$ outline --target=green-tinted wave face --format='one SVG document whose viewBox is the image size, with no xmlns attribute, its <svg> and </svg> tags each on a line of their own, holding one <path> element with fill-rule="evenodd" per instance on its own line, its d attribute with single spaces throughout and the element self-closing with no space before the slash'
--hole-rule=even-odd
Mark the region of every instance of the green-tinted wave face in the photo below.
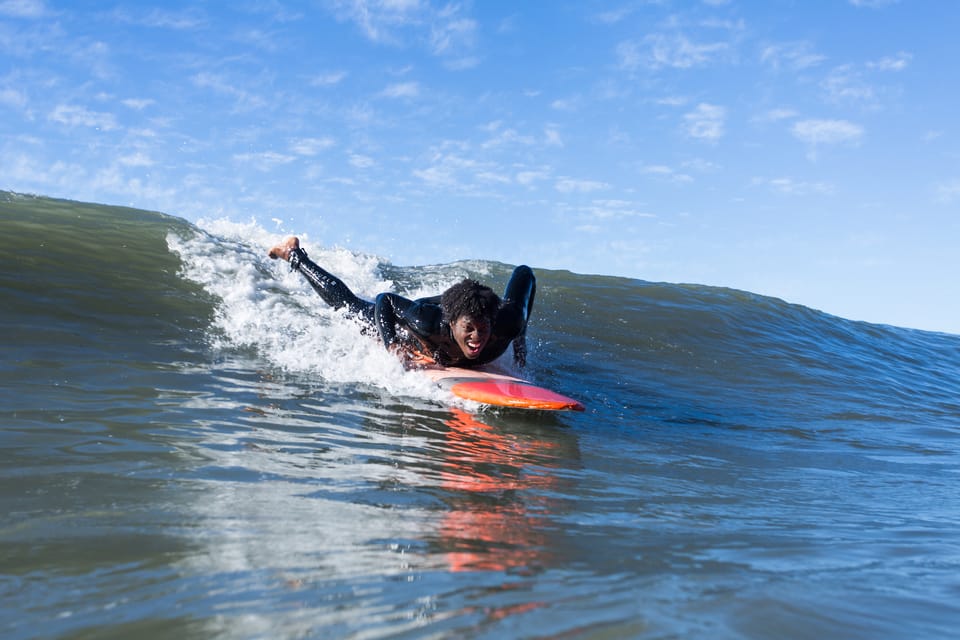
<svg viewBox="0 0 960 640">
<path fill-rule="evenodd" d="M 54 350 L 68 351 L 81 345 L 98 344 L 105 352 L 125 352 L 128 356 L 159 360 L 173 360 L 165 352 L 171 344 L 187 345 L 201 335 L 213 310 L 213 299 L 198 286 L 179 277 L 180 259 L 168 250 L 165 238 L 170 231 L 191 232 L 188 222 L 170 216 L 138 210 L 2 193 L 0 197 L 0 294 L 5 302 L 0 314 L 5 330 L 5 338 L 12 346 L 45 345 Z"/>
</svg>

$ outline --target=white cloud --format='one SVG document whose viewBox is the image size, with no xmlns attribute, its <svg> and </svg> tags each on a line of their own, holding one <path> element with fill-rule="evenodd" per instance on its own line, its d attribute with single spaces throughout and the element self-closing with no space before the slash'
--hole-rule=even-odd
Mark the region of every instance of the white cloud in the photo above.
<svg viewBox="0 0 960 640">
<path fill-rule="evenodd" d="M 568 178 L 564 177 L 557 180 L 554 186 L 556 190 L 562 193 L 588 193 L 609 188 L 608 184 L 603 182 L 588 180 Z"/>
<path fill-rule="evenodd" d="M 551 102 L 550 107 L 555 110 L 570 112 L 575 112 L 579 107 L 580 100 L 579 97 L 573 97 L 571 98 L 563 98 L 557 99 Z"/>
<path fill-rule="evenodd" d="M 758 120 L 762 122 L 777 122 L 794 118 L 798 115 L 795 110 L 787 108 L 775 108 L 767 111 L 756 118 Z"/>
<path fill-rule="evenodd" d="M 332 71 L 317 75 L 310 79 L 310 84 L 313 86 L 333 86 L 338 84 L 348 75 L 346 71 Z"/>
<path fill-rule="evenodd" d="M 704 44 L 694 42 L 682 34 L 670 36 L 662 34 L 654 34 L 646 37 L 643 42 L 646 46 L 646 55 L 642 58 L 645 65 L 653 69 L 668 67 L 676 69 L 688 69 L 692 67 L 702 66 L 713 62 L 718 55 L 724 53 L 730 48 L 726 42 L 715 42 Z"/>
<path fill-rule="evenodd" d="M 545 170 L 530 170 L 526 171 L 521 171 L 516 174 L 516 182 L 522 185 L 529 186 L 535 182 L 549 179 L 550 173 Z"/>
<path fill-rule="evenodd" d="M 418 0 L 327 0 L 326 4 L 338 20 L 352 22 L 358 27 L 365 37 L 373 42 L 400 45 L 406 40 L 427 46 L 433 55 L 455 59 L 446 66 L 453 68 L 468 68 L 477 64 L 477 59 L 465 54 L 474 48 L 477 21 L 462 14 L 469 5 L 460 3 L 446 3 L 436 8 L 432 3 Z"/>
<path fill-rule="evenodd" d="M 533 136 L 520 134 L 516 130 L 511 128 L 498 132 L 497 135 L 481 143 L 481 148 L 488 149 L 513 144 L 518 144 L 528 146 L 536 145 L 536 140 Z"/>
<path fill-rule="evenodd" d="M 3 0 L 0 4 L 0 15 L 22 18 L 39 18 L 47 15 L 47 9 L 43 0 Z"/>
<path fill-rule="evenodd" d="M 665 97 L 656 99 L 654 102 L 659 105 L 677 107 L 686 105 L 689 101 L 686 97 L 678 96 L 667 96 Z"/>
<path fill-rule="evenodd" d="M 828 195 L 834 193 L 834 186 L 827 183 L 821 182 L 814 182 L 798 181 L 788 177 L 770 178 L 769 179 L 757 178 L 753 180 L 753 184 L 765 185 L 775 192 L 783 195 L 796 196 L 800 196 L 813 194 Z"/>
<path fill-rule="evenodd" d="M 181 11 L 170 11 L 159 9 L 153 9 L 150 13 L 137 15 L 130 13 L 128 9 L 117 9 L 112 14 L 115 19 L 122 22 L 154 28 L 163 28 L 177 30 L 192 30 L 206 25 L 206 19 L 203 13 L 196 9 L 191 8 Z"/>
<path fill-rule="evenodd" d="M 507 184 L 513 183 L 510 176 L 500 173 L 489 171 L 481 171 L 476 174 L 477 180 L 488 183 Z"/>
<path fill-rule="evenodd" d="M 252 110 L 264 107 L 267 104 L 265 100 L 244 90 L 230 83 L 221 75 L 208 72 L 202 72 L 193 76 L 191 79 L 195 86 L 202 88 L 208 88 L 222 94 L 230 96 L 236 99 L 237 103 L 237 109 L 242 110 Z"/>
<path fill-rule="evenodd" d="M 960 179 L 955 179 L 938 185 L 937 184 L 935 198 L 937 202 L 945 204 L 951 204 L 960 199 Z"/>
<path fill-rule="evenodd" d="M 248 164 L 260 171 L 267 172 L 273 170 L 275 167 L 293 162 L 296 158 L 290 155 L 282 154 L 272 151 L 266 151 L 266 152 L 237 154 L 233 155 L 233 159 L 237 162 L 244 164 Z"/>
<path fill-rule="evenodd" d="M 648 175 L 664 179 L 676 183 L 686 183 L 693 182 L 693 178 L 689 175 L 684 173 L 679 173 L 669 166 L 663 165 L 644 165 L 639 171 L 643 174 Z"/>
<path fill-rule="evenodd" d="M 58 105 L 49 116 L 49 120 L 70 126 L 83 126 L 108 131 L 118 128 L 115 117 L 112 113 L 94 112 L 80 106 L 70 105 Z"/>
<path fill-rule="evenodd" d="M 119 158 L 119 164 L 126 166 L 151 166 L 155 164 L 148 156 L 139 151 Z"/>
<path fill-rule="evenodd" d="M 811 50 L 812 44 L 805 42 L 792 42 L 769 45 L 763 48 L 760 56 L 761 62 L 770 66 L 776 71 L 783 67 L 793 71 L 798 71 L 819 65 L 826 57 Z"/>
<path fill-rule="evenodd" d="M 266 32 L 260 29 L 254 28 L 240 30 L 232 37 L 242 43 L 269 53 L 274 53 L 281 49 L 278 35 L 274 33 Z"/>
<path fill-rule="evenodd" d="M 330 137 L 318 138 L 308 137 L 310 138 L 299 138 L 290 141 L 289 145 L 290 151 L 298 155 L 305 156 L 312 156 L 316 155 L 321 151 L 329 148 L 335 145 L 335 141 Z"/>
<path fill-rule="evenodd" d="M 653 214 L 642 211 L 636 204 L 630 201 L 617 199 L 599 199 L 594 201 L 584 209 L 590 219 L 597 220 L 604 220 L 641 217 L 646 218 L 657 217 Z"/>
<path fill-rule="evenodd" d="M 448 5 L 446 12 L 440 13 L 440 20 L 431 27 L 430 39 L 431 49 L 435 55 L 444 55 L 471 48 L 474 42 L 477 25 L 475 20 L 456 16 L 452 10 L 455 5 Z"/>
<path fill-rule="evenodd" d="M 877 8 L 897 3 L 901 0 L 849 0 L 850 4 L 856 7 Z"/>
<path fill-rule="evenodd" d="M 875 90 L 863 81 L 859 73 L 847 64 L 833 70 L 823 81 L 821 85 L 826 95 L 827 100 L 837 103 L 871 103 L 875 97 Z"/>
<path fill-rule="evenodd" d="M 413 175 L 435 187 L 458 187 L 462 184 L 457 178 L 458 173 L 473 172 L 478 171 L 478 166 L 475 161 L 453 154 L 438 152 L 433 154 L 431 158 L 432 164 L 425 169 L 418 169 L 413 171 Z"/>
<path fill-rule="evenodd" d="M 554 127 L 548 127 L 544 129 L 545 143 L 547 146 L 558 147 L 563 147 L 564 144 L 559 132 Z"/>
<path fill-rule="evenodd" d="M 135 110 L 140 111 L 156 103 L 153 99 L 126 99 L 121 101 L 122 104 L 127 107 Z"/>
<path fill-rule="evenodd" d="M 626 41 L 618 44 L 615 50 L 621 68 L 628 70 L 635 70 L 641 66 L 643 59 L 639 45 L 633 41 Z"/>
<path fill-rule="evenodd" d="M 8 88 L 0 90 L 0 105 L 6 105 L 12 107 L 23 108 L 27 103 L 27 97 L 25 93 L 16 89 Z"/>
<path fill-rule="evenodd" d="M 724 135 L 724 123 L 726 116 L 726 111 L 723 107 L 706 103 L 701 103 L 692 111 L 683 116 L 686 123 L 686 132 L 690 137 L 712 141 L 716 141 Z"/>
<path fill-rule="evenodd" d="M 375 163 L 374 159 L 368 156 L 356 153 L 349 154 L 348 162 L 352 167 L 363 169 L 372 167 Z"/>
<path fill-rule="evenodd" d="M 666 67 L 683 69 L 710 64 L 721 54 L 726 53 L 730 48 L 729 44 L 723 42 L 705 43 L 695 43 L 682 34 L 673 35 L 651 34 L 643 39 L 641 43 L 630 41 L 621 42 L 616 49 L 620 67 L 627 70 L 634 70 L 643 67 L 655 70 Z"/>
<path fill-rule="evenodd" d="M 635 9 L 631 7 L 624 6 L 602 12 L 594 16 L 593 21 L 603 24 L 616 24 L 633 13 Z"/>
<path fill-rule="evenodd" d="M 898 72 L 906 69 L 912 59 L 912 55 L 905 52 L 900 52 L 893 56 L 886 56 L 875 62 L 868 63 L 868 68 L 884 71 L 891 71 Z"/>
<path fill-rule="evenodd" d="M 802 141 L 812 145 L 825 144 L 834 144 L 846 142 L 855 142 L 862 138 L 864 131 L 861 126 L 845 120 L 830 120 L 810 119 L 800 121 L 794 124 L 791 131 L 794 136 Z"/>
<path fill-rule="evenodd" d="M 381 93 L 381 96 L 389 98 L 414 98 L 419 95 L 420 89 L 418 82 L 407 82 L 403 83 L 398 83 L 387 86 Z"/>
</svg>

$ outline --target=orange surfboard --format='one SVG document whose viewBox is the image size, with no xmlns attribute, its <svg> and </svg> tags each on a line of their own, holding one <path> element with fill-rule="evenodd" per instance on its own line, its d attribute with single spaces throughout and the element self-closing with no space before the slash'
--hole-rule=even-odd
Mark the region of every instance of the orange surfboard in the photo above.
<svg viewBox="0 0 960 640">
<path fill-rule="evenodd" d="M 527 409 L 584 411 L 584 405 L 576 400 L 516 377 L 482 370 L 448 367 L 450 368 L 425 369 L 424 373 L 442 387 L 447 389 L 458 397 L 489 405 Z"/>
</svg>

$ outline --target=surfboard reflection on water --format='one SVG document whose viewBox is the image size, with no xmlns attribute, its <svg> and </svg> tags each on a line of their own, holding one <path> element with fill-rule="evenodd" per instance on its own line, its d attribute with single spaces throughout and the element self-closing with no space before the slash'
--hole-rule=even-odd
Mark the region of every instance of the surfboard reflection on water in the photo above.
<svg viewBox="0 0 960 640">
<path fill-rule="evenodd" d="M 535 570 L 549 564 L 547 533 L 551 528 L 550 519 L 552 507 L 544 492 L 556 489 L 558 478 L 550 472 L 550 453 L 557 445 L 544 439 L 500 431 L 462 410 L 451 409 L 452 417 L 444 423 L 450 428 L 446 435 L 447 450 L 441 472 L 442 486 L 450 494 L 449 511 L 443 518 L 439 528 L 439 535 L 452 571 L 474 571 Z"/>
</svg>

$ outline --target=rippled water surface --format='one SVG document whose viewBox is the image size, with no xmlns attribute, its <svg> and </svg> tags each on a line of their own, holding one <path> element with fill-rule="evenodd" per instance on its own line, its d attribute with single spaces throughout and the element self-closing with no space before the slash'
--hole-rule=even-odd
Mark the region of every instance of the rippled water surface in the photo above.
<svg viewBox="0 0 960 640">
<path fill-rule="evenodd" d="M 303 282 L 263 256 L 274 237 L 253 225 L 214 225 L 204 231 L 160 214 L 0 194 L 0 325 L 4 356 L 0 370 L 0 633 L 5 638 L 665 638 L 950 638 L 960 623 L 960 458 L 960 337 L 856 323 L 744 292 L 537 270 L 539 288 L 532 326 L 529 378 L 585 401 L 586 413 L 528 413 L 457 404 L 415 374 L 404 372 L 346 319 L 324 307 Z M 468 274 L 502 288 L 510 266 L 472 261 L 418 269 L 389 265 L 373 257 L 315 246 L 309 252 L 366 297 L 386 289 L 425 296 Z M 25 247 L 16 240 L 40 228 L 45 242 Z"/>
</svg>

